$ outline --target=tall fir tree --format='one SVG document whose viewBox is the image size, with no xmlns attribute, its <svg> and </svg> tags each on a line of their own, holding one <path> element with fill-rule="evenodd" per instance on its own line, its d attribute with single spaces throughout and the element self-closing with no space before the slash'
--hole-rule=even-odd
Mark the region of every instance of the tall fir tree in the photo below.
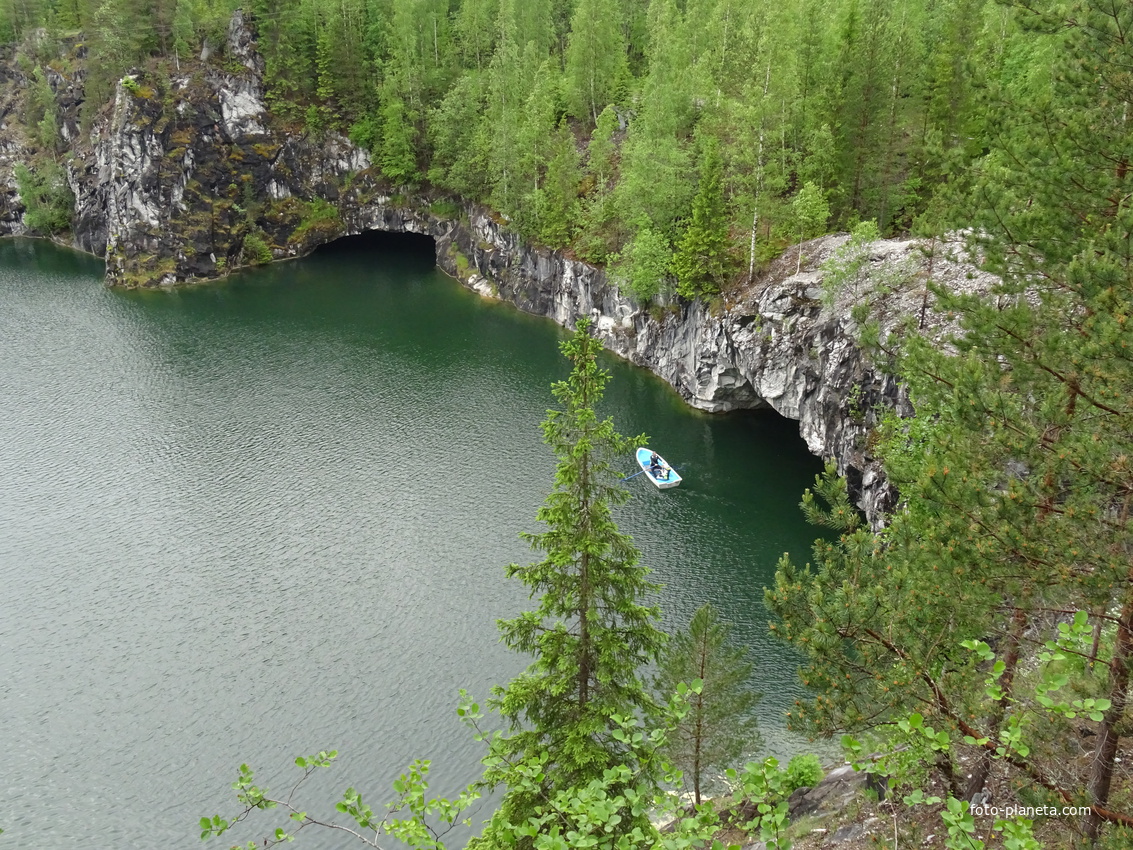
<svg viewBox="0 0 1133 850">
<path fill-rule="evenodd" d="M 691 220 L 680 241 L 671 265 L 677 278 L 677 290 L 683 297 L 691 299 L 712 295 L 719 292 L 733 268 L 729 251 L 728 218 L 725 203 L 723 181 L 723 167 L 718 144 L 714 139 L 707 139 L 704 144 L 697 193 L 693 203 Z"/>
<path fill-rule="evenodd" d="M 539 234 L 544 243 L 553 247 L 566 247 L 579 227 L 579 192 L 580 178 L 579 159 L 574 138 L 564 122 L 552 134 L 550 156 L 537 203 Z"/>
<path fill-rule="evenodd" d="M 611 419 L 600 419 L 595 410 L 610 376 L 596 362 L 602 345 L 589 334 L 589 320 L 580 320 L 571 339 L 561 346 L 572 367 L 570 377 L 552 388 L 562 407 L 549 411 L 543 425 L 544 439 L 558 457 L 555 486 L 537 515 L 547 530 L 522 536 L 544 557 L 536 564 L 508 566 L 508 576 L 522 581 L 540 599 L 537 609 L 499 623 L 503 642 L 512 649 L 535 658 L 526 671 L 495 692 L 494 704 L 509 726 L 494 742 L 484 780 L 490 783 L 504 780 L 518 763 L 540 764 L 538 788 L 509 788 L 478 846 L 498 846 L 513 829 L 563 789 L 581 787 L 613 768 L 641 769 L 632 747 L 616 733 L 616 719 L 652 712 L 656 705 L 643 678 L 644 667 L 656 660 L 666 638 L 657 626 L 658 610 L 644 599 L 656 590 L 629 537 L 619 532 L 611 512 L 630 495 L 621 484 L 620 463 L 644 437 L 628 439 L 618 434 Z M 616 834 L 627 834 L 649 821 L 628 802 L 609 820 Z"/>
</svg>

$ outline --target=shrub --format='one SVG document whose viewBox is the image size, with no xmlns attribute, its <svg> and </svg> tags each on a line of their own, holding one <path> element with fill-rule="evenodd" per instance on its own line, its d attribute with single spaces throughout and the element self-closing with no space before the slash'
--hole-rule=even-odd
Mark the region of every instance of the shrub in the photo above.
<svg viewBox="0 0 1133 850">
<path fill-rule="evenodd" d="M 788 795 L 799 787 L 814 787 L 821 781 L 823 774 L 818 758 L 813 754 L 799 754 L 792 758 L 785 769 L 784 786 L 783 794 Z"/>
<path fill-rule="evenodd" d="M 263 265 L 269 263 L 273 260 L 272 251 L 258 231 L 253 231 L 246 236 L 243 242 L 242 252 L 244 262 L 253 265 Z"/>
<path fill-rule="evenodd" d="M 32 230 L 48 235 L 70 228 L 74 205 L 74 197 L 66 180 L 62 166 L 53 162 L 46 162 L 34 172 L 22 163 L 16 164 L 14 171 L 20 196 L 25 208 L 24 223 Z"/>
<path fill-rule="evenodd" d="M 438 218 L 449 220 L 458 218 L 461 214 L 461 207 L 456 203 L 450 200 L 439 200 L 433 202 L 430 206 L 430 212 Z"/>
<path fill-rule="evenodd" d="M 822 267 L 824 277 L 822 281 L 823 301 L 829 307 L 833 305 L 839 291 L 857 283 L 859 277 L 868 264 L 871 244 L 881 236 L 875 221 L 868 220 L 858 224 L 853 228 L 850 240 L 837 249 Z"/>
</svg>

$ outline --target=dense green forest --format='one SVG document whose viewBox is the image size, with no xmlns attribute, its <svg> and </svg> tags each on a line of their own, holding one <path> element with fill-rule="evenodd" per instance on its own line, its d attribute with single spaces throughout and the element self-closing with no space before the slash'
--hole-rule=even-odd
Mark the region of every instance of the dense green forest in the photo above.
<svg viewBox="0 0 1133 850">
<path fill-rule="evenodd" d="M 1057 41 L 1041 14 L 1022 16 L 995 0 L 793 0 L 781 3 L 714 0 L 248 0 L 9 0 L 0 6 L 0 40 L 20 40 L 44 25 L 53 36 L 81 33 L 88 49 L 86 109 L 96 110 L 126 69 L 162 58 L 172 64 L 196 57 L 205 43 L 220 47 L 232 10 L 241 5 L 254 24 L 266 66 L 267 96 L 276 116 L 302 129 L 343 131 L 373 152 L 375 162 L 393 184 L 429 183 L 490 205 L 527 237 L 595 263 L 612 265 L 622 283 L 640 297 L 713 295 L 798 240 L 874 219 L 883 235 L 910 231 L 930 207 L 936 189 L 984 155 L 989 147 L 988 104 L 993 101 L 1035 103 L 1047 95 Z"/>
</svg>

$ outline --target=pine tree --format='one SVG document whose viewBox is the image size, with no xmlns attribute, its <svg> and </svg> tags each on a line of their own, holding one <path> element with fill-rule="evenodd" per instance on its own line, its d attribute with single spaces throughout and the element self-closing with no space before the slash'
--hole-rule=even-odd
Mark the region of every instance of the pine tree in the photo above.
<svg viewBox="0 0 1133 850">
<path fill-rule="evenodd" d="M 1133 411 L 1129 389 L 1133 384 L 1133 243 L 1130 103 L 1133 7 L 1091 0 L 1080 5 L 1074 25 L 1058 33 L 1052 86 L 1013 96 L 988 120 L 997 135 L 956 215 L 973 233 L 973 250 L 1002 281 L 987 296 L 934 289 L 938 309 L 958 318 L 961 330 L 945 341 L 911 337 L 897 363 L 918 415 L 910 422 L 891 423 L 878 447 L 904 504 L 882 537 L 852 526 L 852 514 L 829 486 L 824 491 L 837 510 L 825 517 L 844 532 L 836 542 L 819 542 L 810 571 L 783 562 L 768 604 L 783 619 L 775 627 L 809 653 L 804 679 L 821 697 L 801 708 L 803 722 L 815 731 L 870 727 L 914 710 L 952 739 L 933 761 L 957 798 L 970 797 L 988 775 L 989 759 L 1007 753 L 1003 768 L 1059 805 L 1087 799 L 1092 807 L 1082 828 L 1092 842 L 1106 823 L 1131 824 L 1128 795 L 1117 792 L 1118 751 L 1128 730 L 1133 649 Z M 1057 688 L 1037 692 L 1035 682 L 1050 669 L 1046 642 L 1061 639 L 1066 611 L 1078 611 L 1096 636 L 1065 655 Z M 995 644 L 995 688 L 962 641 Z M 1084 717 L 1093 723 L 1089 759 L 1077 758 Z M 1098 707 L 1081 715 L 1083 699 L 1097 700 Z"/>
<path fill-rule="evenodd" d="M 688 627 L 673 636 L 659 665 L 654 687 L 661 698 L 675 692 L 679 683 L 702 682 L 702 689 L 689 697 L 687 714 L 669 739 L 668 752 L 674 766 L 682 770 L 686 780 L 691 780 L 696 805 L 701 806 L 703 781 L 710 771 L 730 768 L 761 747 L 757 722 L 752 712 L 761 695 L 749 686 L 754 667 L 747 649 L 735 646 L 730 639 L 731 625 L 720 618 L 712 606 L 706 603 L 695 612 Z"/>
<path fill-rule="evenodd" d="M 503 781 L 519 763 L 540 764 L 540 790 L 509 789 L 483 837 L 487 846 L 493 846 L 499 836 L 492 830 L 526 822 L 529 814 L 561 790 L 580 787 L 634 758 L 632 749 L 615 734 L 617 716 L 625 718 L 651 712 L 656 706 L 642 678 L 642 667 L 656 660 L 665 640 L 657 625 L 658 611 L 642 599 L 656 590 L 629 537 L 618 532 L 611 509 L 625 502 L 629 493 L 620 483 L 619 463 L 643 437 L 629 440 L 617 433 L 611 419 L 600 419 L 595 411 L 610 375 L 597 365 L 600 343 L 588 334 L 589 321 L 580 319 L 574 336 L 561 347 L 573 367 L 569 378 L 552 387 L 562 408 L 549 411 L 543 425 L 544 439 L 559 458 L 554 488 L 537 515 L 547 530 L 522 536 L 544 557 L 537 564 L 508 566 L 508 577 L 520 579 L 539 599 L 538 609 L 499 623 L 503 641 L 513 650 L 535 657 L 529 669 L 495 692 L 494 703 L 509 727 L 495 742 L 485 777 L 489 783 Z M 626 809 L 610 819 L 619 835 L 647 823 L 647 815 Z"/>
</svg>

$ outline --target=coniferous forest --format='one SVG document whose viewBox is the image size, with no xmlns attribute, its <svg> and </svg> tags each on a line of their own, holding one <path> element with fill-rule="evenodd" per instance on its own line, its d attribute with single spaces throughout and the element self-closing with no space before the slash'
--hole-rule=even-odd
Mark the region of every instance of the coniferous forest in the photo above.
<svg viewBox="0 0 1133 850">
<path fill-rule="evenodd" d="M 88 47 L 86 108 L 95 111 L 124 72 L 162 58 L 175 63 L 198 55 L 204 43 L 221 44 L 233 8 L 243 7 L 257 29 L 272 112 L 301 129 L 342 131 L 372 151 L 381 171 L 396 185 L 426 182 L 492 206 L 526 237 L 614 269 L 622 284 L 641 297 L 711 295 L 798 240 L 873 219 L 883 235 L 916 230 L 941 186 L 981 161 L 1004 128 L 991 111 L 998 107 L 1036 108 L 1051 95 L 1053 57 L 1058 55 L 1065 25 L 1040 4 L 1024 11 L 992 0 L 795 0 L 785 3 L 720 0 L 255 0 L 241 4 L 226 0 L 16 0 L 3 4 L 0 39 L 16 42 L 41 26 L 56 36 L 81 33 Z"/>
<path fill-rule="evenodd" d="M 767 596 L 773 630 L 807 656 L 800 675 L 812 694 L 791 712 L 790 725 L 817 736 L 841 736 L 851 761 L 885 776 L 902 806 L 935 808 L 949 848 L 1128 847 L 1133 840 L 1133 398 L 1133 4 L 1112 0 L 248 0 L 273 118 L 300 133 L 338 131 L 371 151 L 375 165 L 393 186 L 432 186 L 488 206 L 528 239 L 609 269 L 614 280 L 642 301 L 712 300 L 742 284 L 792 244 L 835 231 L 933 237 L 965 230 L 975 257 L 1001 281 L 991 294 L 934 291 L 935 307 L 955 323 L 945 345 L 908 330 L 895 339 L 862 322 L 861 344 L 908 389 L 915 417 L 886 416 L 870 440 L 901 500 L 882 531 L 866 528 L 832 468 L 802 500 L 807 516 L 827 531 L 805 566 L 785 556 Z M 537 662 L 495 699 L 510 732 L 492 745 L 486 776 L 509 793 L 478 847 L 694 847 L 718 826 L 702 809 L 662 837 L 644 815 L 672 775 L 665 738 L 691 704 L 699 711 L 701 681 L 670 706 L 638 677 L 661 653 L 635 552 L 609 520 L 608 457 L 626 446 L 590 409 L 603 387 L 583 332 L 565 349 L 578 371 L 558 392 L 567 409 L 544 428 L 560 462 L 558 488 L 540 516 L 552 530 L 531 539 L 548 560 L 511 572 L 532 587 L 567 595 L 506 625 L 505 640 Z M 223 41 L 235 3 L 229 0 L 11 0 L 0 5 L 0 41 L 20 43 L 49 62 L 62 38 L 85 41 L 88 122 L 130 67 L 176 68 Z M 787 781 L 774 764 L 753 763 L 732 778 L 754 808 L 740 809 L 769 846 L 785 847 Z M 419 767 L 397 789 L 412 817 L 381 828 L 417 846 L 438 846 L 424 819 L 455 820 L 460 803 L 429 801 Z M 974 818 L 972 806 L 992 790 L 1026 806 L 1082 809 L 1075 817 Z M 595 555 L 610 572 L 598 584 L 566 585 L 557 571 Z M 267 805 L 249 770 L 236 784 L 247 813 Z M 350 791 L 340 809 L 366 831 L 379 821 Z M 578 621 L 547 644 L 541 623 L 575 615 Z M 322 753 L 300 761 L 308 773 L 332 758 Z M 204 819 L 205 835 L 225 832 L 228 821 Z M 580 522 L 576 502 L 593 511 L 594 523 Z M 479 706 L 460 709 L 478 730 Z"/>
</svg>

